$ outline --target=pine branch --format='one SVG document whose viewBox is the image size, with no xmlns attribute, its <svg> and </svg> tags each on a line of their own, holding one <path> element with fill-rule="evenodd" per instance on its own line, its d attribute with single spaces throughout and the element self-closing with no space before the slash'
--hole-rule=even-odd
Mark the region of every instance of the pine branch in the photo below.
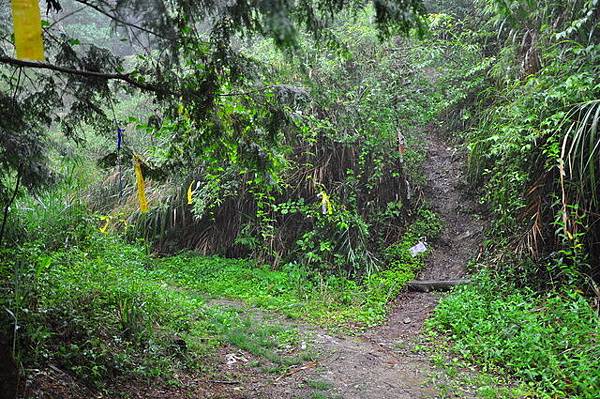
<svg viewBox="0 0 600 399">
<path fill-rule="evenodd" d="M 4 56 L 0 56 L 0 64 L 4 64 L 35 69 L 40 69 L 49 70 L 61 73 L 79 76 L 95 78 L 107 80 L 115 80 L 122 81 L 140 89 L 146 91 L 153 92 L 157 94 L 174 96 L 178 97 L 183 94 L 157 85 L 139 82 L 129 74 L 115 73 L 108 73 L 68 68 L 48 63 L 33 61 L 20 60 L 15 58 Z M 241 96 L 246 96 L 257 93 L 263 93 L 277 86 L 270 85 L 247 91 L 224 93 L 215 93 L 214 96 L 218 97 Z M 197 98 L 200 97 L 199 93 L 192 91 L 186 91 L 186 95 Z"/>
<path fill-rule="evenodd" d="M 116 22 L 119 24 L 127 26 L 147 33 L 160 38 L 166 39 L 164 36 L 158 33 L 141 26 L 135 24 L 124 20 L 115 15 L 112 14 L 106 11 L 102 8 L 85 0 L 74 0 L 83 5 L 87 6 L 93 9 Z"/>
<path fill-rule="evenodd" d="M 113 73 L 107 73 L 68 68 L 48 63 L 22 60 L 10 57 L 0 56 L 0 64 L 6 64 L 21 67 L 49 70 L 72 75 L 95 78 L 107 80 L 117 80 L 125 82 L 144 91 L 149 91 L 161 94 L 176 95 L 176 93 L 162 87 L 140 82 L 133 78 L 131 74 Z"/>
</svg>

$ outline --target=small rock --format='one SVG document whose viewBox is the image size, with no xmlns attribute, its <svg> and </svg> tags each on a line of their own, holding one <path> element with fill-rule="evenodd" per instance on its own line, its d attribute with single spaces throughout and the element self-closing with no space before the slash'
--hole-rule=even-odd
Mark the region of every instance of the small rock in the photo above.
<svg viewBox="0 0 600 399">
<path fill-rule="evenodd" d="M 468 230 L 462 234 L 457 237 L 457 240 L 462 240 L 470 237 L 473 234 Z"/>
<path fill-rule="evenodd" d="M 411 323 L 412 320 L 408 317 L 407 317 L 403 320 L 404 324 L 408 324 Z"/>
</svg>

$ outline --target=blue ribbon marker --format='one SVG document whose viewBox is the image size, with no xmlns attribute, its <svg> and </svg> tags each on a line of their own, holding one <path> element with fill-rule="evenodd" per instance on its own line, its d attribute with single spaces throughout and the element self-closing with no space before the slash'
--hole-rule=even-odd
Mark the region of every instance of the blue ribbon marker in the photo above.
<svg viewBox="0 0 600 399">
<path fill-rule="evenodd" d="M 122 199 L 123 195 L 123 184 L 122 180 L 120 152 L 122 145 L 122 141 L 124 129 L 118 126 L 117 131 L 117 160 L 118 164 L 119 182 L 119 199 Z"/>
<path fill-rule="evenodd" d="M 122 135 L 124 130 L 122 128 L 118 127 L 117 132 L 117 150 L 119 150 L 121 149 L 122 139 Z"/>
</svg>

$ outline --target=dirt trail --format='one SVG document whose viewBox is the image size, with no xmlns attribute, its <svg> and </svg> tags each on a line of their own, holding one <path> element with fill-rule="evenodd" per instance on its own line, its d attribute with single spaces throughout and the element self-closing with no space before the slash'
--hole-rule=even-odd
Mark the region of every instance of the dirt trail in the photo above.
<svg viewBox="0 0 600 399">
<path fill-rule="evenodd" d="M 432 131 L 426 136 L 428 156 L 424 166 L 424 172 L 427 178 L 427 184 L 424 189 L 425 196 L 431 207 L 440 217 L 444 224 L 440 238 L 432 244 L 432 252 L 428 259 L 426 268 L 418 275 L 417 280 L 436 280 L 457 279 L 465 276 L 466 272 L 465 268 L 469 260 L 478 257 L 483 239 L 484 222 L 475 216 L 479 210 L 479 206 L 467 192 L 464 173 L 464 160 L 453 146 L 444 138 Z M 372 334 L 388 341 L 400 338 L 413 338 L 419 334 L 424 321 L 435 308 L 439 295 L 435 293 L 425 293 L 407 292 L 398 297 L 386 323 Z"/>
<path fill-rule="evenodd" d="M 435 308 L 440 294 L 405 292 L 398 297 L 385 324 L 359 336 L 333 336 L 318 328 L 286 320 L 279 316 L 256 309 L 247 310 L 266 323 L 274 322 L 292 324 L 300 329 L 320 354 L 318 361 L 306 363 L 282 376 L 265 374 L 241 364 L 229 370 L 223 363 L 222 375 L 228 374 L 236 380 L 234 384 L 214 382 L 183 375 L 179 377 L 184 388 L 139 385 L 133 385 L 125 391 L 136 392 L 130 397 L 141 398 L 294 398 L 399 399 L 438 398 L 432 378 L 435 372 L 426 355 L 412 350 L 418 342 L 423 323 Z M 478 255 L 484 223 L 473 216 L 477 211 L 477 204 L 465 193 L 463 171 L 463 160 L 444 138 L 429 131 L 426 138 L 428 158 L 424 166 L 427 183 L 424 193 L 431 206 L 440 216 L 445 225 L 440 239 L 432 245 L 433 252 L 418 279 L 450 279 L 464 276 L 466 261 Z M 221 300 L 217 305 L 243 307 L 242 303 Z M 224 348 L 219 357 L 227 357 L 227 351 L 236 351 L 236 348 Z M 314 381 L 320 381 L 323 386 L 315 391 Z M 74 398 L 95 397 L 83 395 L 68 395 Z M 472 396 L 464 391 L 463 396 Z"/>
<path fill-rule="evenodd" d="M 428 181 L 425 191 L 425 196 L 430 202 L 433 209 L 439 214 L 445 225 L 441 236 L 434 245 L 427 267 L 420 275 L 419 279 L 450 279 L 464 276 L 466 263 L 474 257 L 478 256 L 483 239 L 484 223 L 480 218 L 475 216 L 480 210 L 480 206 L 467 191 L 463 157 L 443 138 L 435 134 L 428 134 L 428 160 L 424 166 Z"/>
<path fill-rule="evenodd" d="M 396 300 L 388 320 L 384 325 L 357 337 L 332 337 L 322 333 L 316 333 L 316 344 L 324 353 L 317 367 L 293 374 L 271 386 L 269 397 L 305 397 L 303 383 L 310 379 L 323 379 L 332 385 L 326 397 L 373 399 L 390 398 L 398 399 L 435 398 L 436 392 L 429 379 L 434 369 L 425 356 L 410 350 L 417 341 L 424 322 L 436 306 L 440 294 L 432 293 L 404 293 Z M 427 142 L 428 159 L 424 168 L 427 180 L 425 194 L 432 207 L 440 216 L 444 223 L 444 229 L 439 240 L 433 244 L 433 252 L 418 279 L 449 279 L 463 277 L 468 260 L 478 255 L 484 225 L 482 221 L 472 215 L 477 212 L 477 205 L 467 194 L 464 186 L 463 161 L 453 147 L 440 135 L 428 131 Z"/>
</svg>

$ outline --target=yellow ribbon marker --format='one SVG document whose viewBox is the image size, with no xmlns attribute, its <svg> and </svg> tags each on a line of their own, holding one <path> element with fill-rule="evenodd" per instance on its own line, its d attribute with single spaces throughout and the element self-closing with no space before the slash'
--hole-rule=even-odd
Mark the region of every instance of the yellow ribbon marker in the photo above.
<svg viewBox="0 0 600 399">
<path fill-rule="evenodd" d="M 190 206 L 193 202 L 193 195 L 192 186 L 194 182 L 192 181 L 189 186 L 187 192 L 187 202 Z"/>
<path fill-rule="evenodd" d="M 23 60 L 33 60 L 44 61 L 44 48 L 43 43 L 41 18 L 39 6 L 39 0 L 12 0 L 12 11 L 15 43 L 17 58 Z"/>
<path fill-rule="evenodd" d="M 328 195 L 325 191 L 320 192 L 321 200 L 322 214 L 327 214 L 332 215 L 333 211 L 332 205 Z"/>
<path fill-rule="evenodd" d="M 105 221 L 105 223 L 99 230 L 101 233 L 106 234 L 107 234 L 108 229 L 110 220 L 110 216 L 101 216 L 100 219 L 104 221 Z"/>
<path fill-rule="evenodd" d="M 136 177 L 137 189 L 137 193 L 141 212 L 144 213 L 148 211 L 148 203 L 145 194 L 145 185 L 141 167 L 141 161 L 138 155 L 134 155 L 134 168 Z"/>
</svg>

